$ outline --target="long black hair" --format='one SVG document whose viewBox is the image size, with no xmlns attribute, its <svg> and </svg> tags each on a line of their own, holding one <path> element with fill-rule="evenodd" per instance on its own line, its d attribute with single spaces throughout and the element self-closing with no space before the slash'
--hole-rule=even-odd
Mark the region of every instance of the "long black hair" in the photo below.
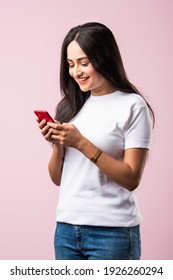
<svg viewBox="0 0 173 280">
<path fill-rule="evenodd" d="M 73 28 L 69 31 L 64 40 L 61 51 L 60 79 L 60 88 L 62 96 L 62 99 L 59 103 L 56 108 L 56 112 L 55 119 L 61 122 L 67 122 L 71 120 L 79 111 L 83 105 L 90 95 L 90 91 L 86 92 L 82 92 L 80 88 L 76 82 L 69 74 L 69 65 L 67 61 L 67 48 L 70 42 L 76 40 L 80 47 L 86 55 L 90 62 L 97 72 L 101 74 L 108 82 L 112 86 L 118 90 L 128 93 L 135 93 L 142 96 L 146 102 L 149 108 L 153 118 L 153 122 L 155 120 L 154 116 L 154 112 L 149 104 L 133 84 L 128 80 L 123 64 L 120 52 L 117 44 L 113 34 L 109 28 L 104 25 L 100 23 L 94 22 L 90 22 Z"/>
</svg>

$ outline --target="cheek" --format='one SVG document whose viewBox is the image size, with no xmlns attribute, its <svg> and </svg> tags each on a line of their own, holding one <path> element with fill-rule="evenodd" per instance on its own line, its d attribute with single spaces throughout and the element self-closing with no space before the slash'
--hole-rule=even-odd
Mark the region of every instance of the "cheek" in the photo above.
<svg viewBox="0 0 173 280">
<path fill-rule="evenodd" d="M 102 83 L 100 84 L 105 83 L 105 79 L 99 74 L 97 73 L 93 76 L 95 81 L 97 81 L 97 83 Z"/>
<path fill-rule="evenodd" d="M 69 69 L 69 74 L 72 78 L 73 77 L 73 73 L 72 69 Z"/>
<path fill-rule="evenodd" d="M 93 67 L 91 64 L 90 67 L 88 67 L 87 71 L 90 77 L 92 77 L 93 80 L 99 80 L 101 76 Z"/>
</svg>

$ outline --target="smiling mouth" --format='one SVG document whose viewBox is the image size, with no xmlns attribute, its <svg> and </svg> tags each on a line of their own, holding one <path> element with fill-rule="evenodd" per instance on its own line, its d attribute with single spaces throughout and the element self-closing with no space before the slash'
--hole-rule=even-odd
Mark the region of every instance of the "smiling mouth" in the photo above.
<svg viewBox="0 0 173 280">
<path fill-rule="evenodd" d="M 89 79 L 89 77 L 81 77 L 83 78 L 78 78 L 78 80 L 80 84 L 83 83 Z"/>
</svg>

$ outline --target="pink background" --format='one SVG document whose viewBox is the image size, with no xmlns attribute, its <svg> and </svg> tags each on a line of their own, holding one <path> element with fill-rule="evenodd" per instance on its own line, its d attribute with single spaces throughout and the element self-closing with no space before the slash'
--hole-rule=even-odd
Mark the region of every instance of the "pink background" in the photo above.
<svg viewBox="0 0 173 280">
<path fill-rule="evenodd" d="M 142 259 L 173 259 L 173 215 L 172 155 L 171 151 L 172 141 L 172 88 L 173 42 L 172 33 L 173 19 L 172 15 L 173 7 L 173 2 L 168 0 L 105 0 L 101 1 L 93 0 L 82 1 L 78 0 L 69 1 L 47 0 L 0 0 L 0 7 L 0 119 L 1 140 L 0 165 L 0 259 L 54 259 L 53 239 L 55 224 L 55 211 L 58 195 L 58 188 L 51 183 L 47 170 L 47 166 L 51 151 L 50 145 L 44 141 L 35 122 L 34 109 L 46 109 L 53 115 L 57 103 L 60 97 L 59 92 L 59 67 L 60 49 L 63 39 L 67 32 L 72 26 L 89 21 L 99 21 L 110 27 L 117 40 L 129 78 L 141 91 L 148 99 L 155 111 L 156 117 L 156 126 L 154 132 L 152 149 L 138 193 L 139 201 L 143 215 L 143 222 L 141 227 L 143 247 L 142 252 Z"/>
</svg>

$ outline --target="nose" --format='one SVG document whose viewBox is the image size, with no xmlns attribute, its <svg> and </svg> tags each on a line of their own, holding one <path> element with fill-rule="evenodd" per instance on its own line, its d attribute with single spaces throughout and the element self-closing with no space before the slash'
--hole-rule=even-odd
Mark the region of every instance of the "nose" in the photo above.
<svg viewBox="0 0 173 280">
<path fill-rule="evenodd" d="M 81 68 L 78 64 L 78 66 L 76 65 L 73 69 L 73 74 L 74 78 L 76 78 L 80 77 L 83 73 Z"/>
</svg>

